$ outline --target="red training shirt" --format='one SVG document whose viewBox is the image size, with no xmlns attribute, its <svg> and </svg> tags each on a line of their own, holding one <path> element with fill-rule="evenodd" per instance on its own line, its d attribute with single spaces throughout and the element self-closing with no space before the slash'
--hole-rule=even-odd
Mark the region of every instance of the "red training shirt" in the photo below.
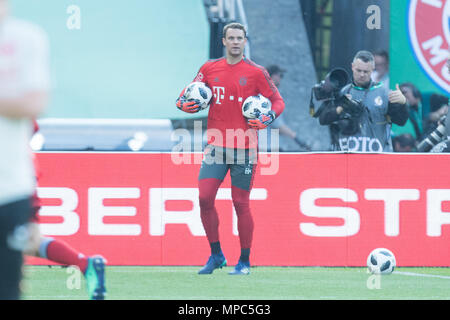
<svg viewBox="0 0 450 320">
<path fill-rule="evenodd" d="M 278 117 L 283 112 L 285 104 L 277 89 L 265 68 L 256 64 L 250 60 L 244 57 L 241 61 L 234 65 L 228 64 L 225 57 L 219 59 L 207 61 L 200 69 L 197 75 L 193 81 L 199 81 L 203 82 L 212 90 L 213 96 L 210 104 L 208 116 L 207 131 L 208 144 L 230 148 L 256 148 L 258 143 L 257 140 L 257 131 L 248 127 L 247 120 L 242 114 L 242 107 L 243 103 L 247 97 L 261 94 L 269 99 L 272 103 L 272 109 Z"/>
</svg>

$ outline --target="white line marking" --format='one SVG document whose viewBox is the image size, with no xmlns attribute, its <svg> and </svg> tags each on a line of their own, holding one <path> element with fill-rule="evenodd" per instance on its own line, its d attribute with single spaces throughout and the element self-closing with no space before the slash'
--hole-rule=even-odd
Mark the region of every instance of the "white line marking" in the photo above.
<svg viewBox="0 0 450 320">
<path fill-rule="evenodd" d="M 450 281 L 450 276 L 437 275 L 429 274 L 422 274 L 418 273 L 406 272 L 394 271 L 393 274 L 396 274 L 409 276 L 424 277 L 432 278 L 449 279 Z"/>
</svg>

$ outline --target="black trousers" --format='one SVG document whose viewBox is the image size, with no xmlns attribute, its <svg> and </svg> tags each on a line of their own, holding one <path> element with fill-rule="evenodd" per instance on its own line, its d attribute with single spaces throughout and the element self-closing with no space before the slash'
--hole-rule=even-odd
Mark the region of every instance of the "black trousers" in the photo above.
<svg viewBox="0 0 450 320">
<path fill-rule="evenodd" d="M 16 300 L 20 298 L 20 283 L 22 276 L 23 255 L 22 253 L 28 241 L 29 236 L 27 227 L 31 214 L 31 204 L 30 197 L 22 200 L 17 201 L 0 206 L 0 300 Z"/>
</svg>

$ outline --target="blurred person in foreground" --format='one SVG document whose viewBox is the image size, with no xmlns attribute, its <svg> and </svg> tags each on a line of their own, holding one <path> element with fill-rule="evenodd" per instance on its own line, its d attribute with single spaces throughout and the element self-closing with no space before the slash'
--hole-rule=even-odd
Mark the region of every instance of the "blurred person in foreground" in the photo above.
<svg viewBox="0 0 450 320">
<path fill-rule="evenodd" d="M 20 288 L 20 283 L 22 276 L 23 252 L 28 244 L 29 238 L 28 224 L 32 211 L 31 198 L 35 189 L 35 178 L 29 142 L 32 132 L 32 120 L 42 113 L 48 102 L 49 81 L 48 66 L 48 44 L 46 35 L 43 30 L 33 24 L 9 17 L 9 5 L 7 0 L 0 0 L 0 149 L 2 153 L 0 159 L 0 299 L 19 299 L 21 295 Z"/>
<path fill-rule="evenodd" d="M 50 87 L 49 54 L 49 47 L 47 35 L 39 26 L 9 16 L 9 5 L 7 0 L 0 0 L 0 148 L 9 152 L 3 152 L 0 160 L 0 299 L 19 299 L 21 294 L 19 287 L 24 254 L 43 258 L 66 265 L 76 265 L 83 271 L 88 281 L 88 287 L 91 296 L 95 296 L 95 288 L 99 286 L 96 279 L 98 265 L 94 264 L 94 259 L 85 258 L 62 241 L 42 236 L 39 229 L 38 220 L 39 202 L 36 189 L 36 180 L 39 170 L 33 164 L 33 156 L 29 146 L 29 141 L 37 126 L 36 118 L 43 112 L 48 103 Z"/>
<path fill-rule="evenodd" d="M 284 102 L 267 71 L 244 56 L 244 48 L 247 41 L 247 34 L 244 25 L 237 23 L 230 23 L 224 27 L 222 40 L 226 53 L 225 57 L 208 61 L 202 65 L 194 81 L 201 81 L 211 88 L 214 94 L 209 107 L 208 114 L 207 135 L 208 143 L 205 148 L 204 155 L 198 179 L 200 215 L 211 251 L 211 254 L 205 266 L 197 273 L 202 274 L 211 274 L 214 270 L 225 266 L 227 262 L 221 248 L 219 236 L 219 220 L 218 213 L 215 207 L 215 200 L 219 187 L 230 170 L 232 200 L 236 213 L 241 252 L 239 259 L 231 275 L 250 275 L 250 253 L 253 237 L 254 224 L 250 208 L 249 198 L 256 172 L 258 137 L 258 130 L 267 128 L 284 110 Z M 257 118 L 245 119 L 242 113 L 242 105 L 246 97 L 262 94 L 272 102 L 272 109 L 267 113 L 260 113 Z M 180 110 L 190 113 L 198 112 L 200 108 L 197 101 L 188 101 L 184 95 L 183 89 L 175 104 Z M 230 137 L 229 132 L 233 133 Z"/>
<path fill-rule="evenodd" d="M 279 129 L 279 133 L 295 141 L 302 150 L 311 151 L 311 148 L 306 143 L 302 141 L 297 137 L 297 133 L 288 126 L 284 118 L 284 114 L 282 114 L 273 122 L 268 130 L 275 129 Z M 269 65 L 266 69 L 273 81 L 275 85 L 279 88 L 281 84 L 281 81 L 286 71 L 277 65 Z"/>
<path fill-rule="evenodd" d="M 338 93 L 339 99 L 324 100 L 318 112 L 319 121 L 321 125 L 334 126 L 335 138 L 332 142 L 332 150 L 352 152 L 392 152 L 391 125 L 395 123 L 401 126 L 405 124 L 408 118 L 408 111 L 405 98 L 397 83 L 396 90 L 389 91 L 379 82 L 374 82 L 370 77 L 376 65 L 372 53 L 365 51 L 359 51 L 354 57 L 351 68 L 353 75 L 352 82 L 344 86 Z"/>
<path fill-rule="evenodd" d="M 104 300 L 106 295 L 105 278 L 105 269 L 106 259 L 99 255 L 90 256 L 86 256 L 61 239 L 50 237 L 42 235 L 39 226 L 39 212 L 41 208 L 41 203 L 36 190 L 33 195 L 32 200 L 32 214 L 28 226 L 30 233 L 30 239 L 28 244 L 25 249 L 24 254 L 44 259 L 66 266 L 76 266 L 81 273 L 85 276 L 88 294 L 90 299 L 95 300 Z M 36 156 L 33 158 L 37 183 L 42 174 Z M 37 121 L 34 121 L 34 134 L 40 130 Z"/>
<path fill-rule="evenodd" d="M 375 68 L 371 75 L 372 80 L 377 83 L 381 82 L 386 89 L 387 90 L 389 90 L 390 81 L 389 74 L 389 55 L 387 51 L 383 50 L 379 50 L 374 53 Z"/>
</svg>

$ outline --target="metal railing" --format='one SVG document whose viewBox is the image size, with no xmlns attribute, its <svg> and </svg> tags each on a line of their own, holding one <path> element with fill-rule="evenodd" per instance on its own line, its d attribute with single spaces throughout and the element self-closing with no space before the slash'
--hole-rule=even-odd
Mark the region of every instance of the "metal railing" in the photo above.
<svg viewBox="0 0 450 320">
<path fill-rule="evenodd" d="M 35 151 L 160 151 L 171 151 L 175 143 L 172 139 L 173 127 L 171 121 L 167 119 L 66 119 L 47 118 L 38 120 L 40 130 L 33 138 L 31 142 L 31 148 Z"/>
</svg>

